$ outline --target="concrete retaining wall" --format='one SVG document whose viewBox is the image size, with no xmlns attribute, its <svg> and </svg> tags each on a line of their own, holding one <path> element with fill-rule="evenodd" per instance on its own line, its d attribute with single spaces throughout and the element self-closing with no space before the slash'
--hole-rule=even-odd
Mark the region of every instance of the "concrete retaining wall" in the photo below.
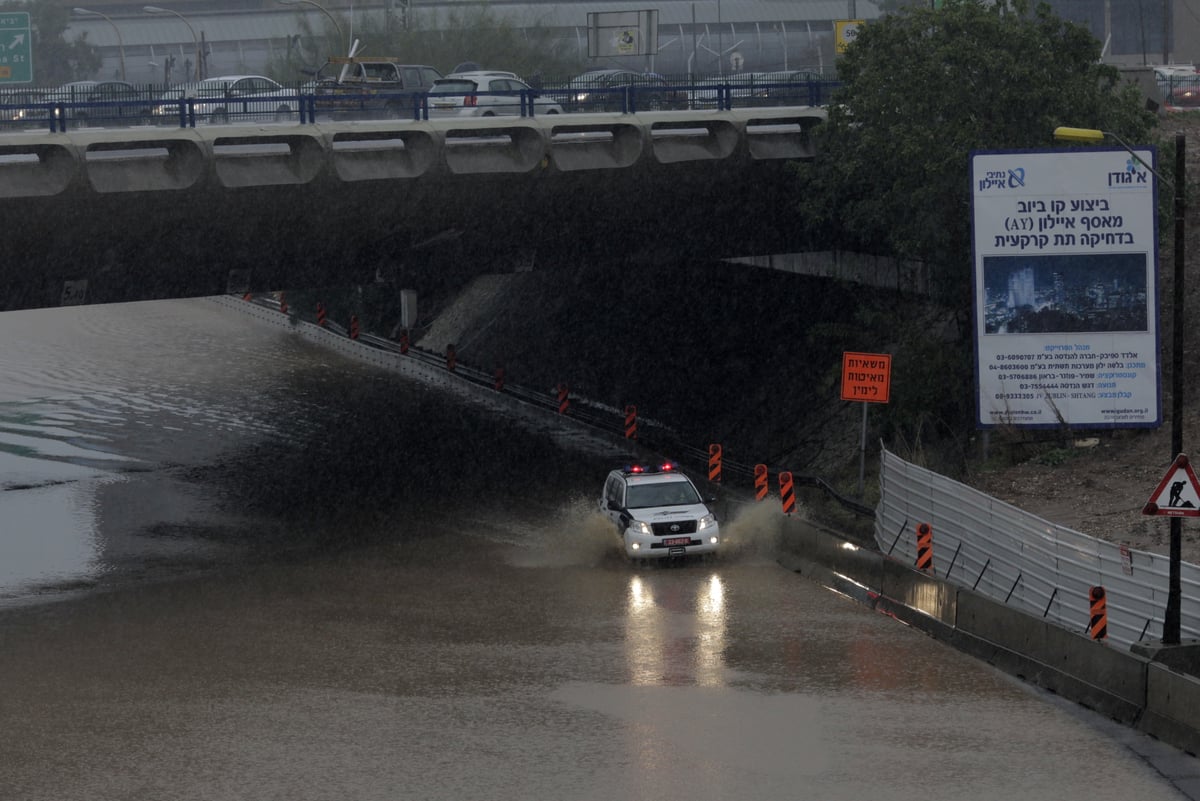
<svg viewBox="0 0 1200 801">
<path fill-rule="evenodd" d="M 858 547 L 830 532 L 798 518 L 785 517 L 782 521 L 783 565 L 922 630 L 1013 675 L 1147 733 L 1194 755 L 1200 754 L 1200 678 L 1179 673 L 1150 659 L 1109 645 L 935 577 L 920 572 L 877 551 Z"/>
</svg>

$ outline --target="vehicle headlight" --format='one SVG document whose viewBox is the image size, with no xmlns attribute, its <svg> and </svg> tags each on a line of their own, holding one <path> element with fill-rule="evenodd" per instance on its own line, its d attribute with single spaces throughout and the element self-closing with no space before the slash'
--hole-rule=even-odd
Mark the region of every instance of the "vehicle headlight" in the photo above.
<svg viewBox="0 0 1200 801">
<path fill-rule="evenodd" d="M 642 521 L 636 521 L 636 520 L 631 523 L 630 528 L 636 533 L 648 535 L 653 535 L 653 530 L 650 524 Z"/>
<path fill-rule="evenodd" d="M 589 94 L 585 92 L 581 93 L 578 93 L 572 96 L 573 101 L 580 103 L 586 102 L 589 98 Z"/>
<path fill-rule="evenodd" d="M 711 527 L 716 524 L 716 519 L 714 514 L 710 513 L 700 519 L 698 523 L 698 530 L 703 530 Z"/>
</svg>

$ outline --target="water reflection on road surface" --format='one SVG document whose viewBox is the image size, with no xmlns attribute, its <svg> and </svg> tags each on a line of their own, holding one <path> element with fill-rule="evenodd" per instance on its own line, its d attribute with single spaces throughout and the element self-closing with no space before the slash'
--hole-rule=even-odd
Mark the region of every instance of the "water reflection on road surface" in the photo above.
<svg viewBox="0 0 1200 801">
<path fill-rule="evenodd" d="M 56 602 L 0 609 L 0 759 L 0 796 L 24 801 L 317 799 L 680 799 L 1057 799 L 1094 801 L 1180 798 L 1163 777 L 1084 718 L 1044 701 L 1018 681 L 781 569 L 774 561 L 776 509 L 734 506 L 722 524 L 730 547 L 718 560 L 631 566 L 595 503 L 600 484 L 621 450 L 594 446 L 566 449 L 555 436 L 333 358 L 192 300 L 137 311 L 145 341 L 125 341 L 125 318 L 107 319 L 101 309 L 58 310 L 60 327 L 104 330 L 116 344 L 79 343 L 93 369 L 129 391 L 90 400 L 91 375 L 54 350 L 29 341 L 29 364 L 5 351 L 2 358 L 26 390 L 57 386 L 56 393 L 2 391 L 9 415 L 0 432 L 22 483 L 0 492 L 6 550 L 28 575 L 137 576 L 155 566 L 176 573 L 173 581 L 123 581 Z M 49 455 L 56 442 L 118 457 L 120 468 Z M 104 411 L 84 424 L 48 410 L 87 406 Z M 188 579 L 177 570 L 191 560 L 207 569 Z M 18 430 L 12 403 L 32 413 Z M 42 440 L 18 454 L 18 436 Z"/>
</svg>

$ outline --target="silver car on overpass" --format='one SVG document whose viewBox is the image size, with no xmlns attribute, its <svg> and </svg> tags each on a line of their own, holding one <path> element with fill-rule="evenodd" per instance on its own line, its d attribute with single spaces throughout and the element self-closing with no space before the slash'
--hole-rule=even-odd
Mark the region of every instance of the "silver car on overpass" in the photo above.
<svg viewBox="0 0 1200 801">
<path fill-rule="evenodd" d="M 283 122 L 296 119 L 299 109 L 299 95 L 296 89 L 285 87 L 268 77 L 256 75 L 229 75 L 205 79 L 197 83 L 181 85 L 162 97 L 152 110 L 155 120 L 164 124 L 179 124 L 182 100 L 184 113 L 194 108 L 195 123 L 223 124 L 233 122 Z"/>
</svg>

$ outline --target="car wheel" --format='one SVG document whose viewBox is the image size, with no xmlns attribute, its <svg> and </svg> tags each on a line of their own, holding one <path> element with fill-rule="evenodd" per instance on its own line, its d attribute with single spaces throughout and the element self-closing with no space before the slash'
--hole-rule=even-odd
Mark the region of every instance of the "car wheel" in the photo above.
<svg viewBox="0 0 1200 801">
<path fill-rule="evenodd" d="M 226 111 L 222 109 L 213 112 L 210 116 L 210 122 L 213 124 L 228 124 L 228 115 Z"/>
<path fill-rule="evenodd" d="M 556 115 L 559 113 L 556 109 L 551 109 L 546 112 L 546 114 L 551 115 Z"/>
</svg>

